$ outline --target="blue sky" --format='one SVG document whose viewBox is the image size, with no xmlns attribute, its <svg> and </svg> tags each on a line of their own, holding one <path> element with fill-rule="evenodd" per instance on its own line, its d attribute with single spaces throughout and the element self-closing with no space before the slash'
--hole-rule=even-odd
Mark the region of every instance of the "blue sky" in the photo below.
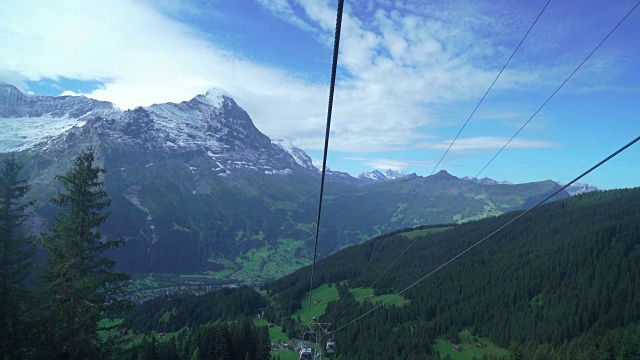
<svg viewBox="0 0 640 360">
<path fill-rule="evenodd" d="M 335 16 L 335 1 L 316 0 L 122 1 L 36 1 L 0 0 L 2 8 L 11 10 L 0 13 L 0 81 L 12 83 L 26 91 L 41 94 L 80 94 L 113 102 L 123 108 L 186 100 L 215 86 L 225 89 L 251 115 L 257 127 L 273 139 L 285 139 L 307 151 L 317 161 L 321 160 Z M 346 1 L 330 150 L 329 167 L 356 175 L 364 170 L 395 168 L 428 176 L 443 153 L 546 2 L 542 0 L 520 1 Z M 497 159 L 480 175 L 520 183 L 548 179 L 568 181 L 640 133 L 640 9 L 636 9 Z M 440 167 L 457 176 L 473 176 L 533 113 L 617 23 L 637 2 L 624 0 L 608 1 L 591 0 L 578 2 L 552 1 Z M 640 186 L 640 145 L 636 145 L 583 180 L 602 188 Z"/>
</svg>

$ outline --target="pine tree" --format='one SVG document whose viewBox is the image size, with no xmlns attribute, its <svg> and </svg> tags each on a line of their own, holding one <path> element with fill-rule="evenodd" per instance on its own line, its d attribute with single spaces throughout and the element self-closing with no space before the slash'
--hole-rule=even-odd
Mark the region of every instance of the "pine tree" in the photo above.
<svg viewBox="0 0 640 360">
<path fill-rule="evenodd" d="M 263 327 L 258 328 L 256 355 L 255 356 L 256 360 L 267 360 L 270 358 L 271 346 L 271 342 L 269 336 L 268 328 L 263 326 Z"/>
<path fill-rule="evenodd" d="M 47 253 L 47 267 L 42 286 L 48 307 L 48 334 L 46 334 L 47 353 L 50 358 L 96 358 L 101 356 L 101 344 L 96 331 L 98 322 L 102 314 L 122 304 L 118 297 L 123 291 L 123 284 L 128 278 L 127 274 L 113 272 L 114 262 L 103 255 L 104 251 L 123 245 L 123 240 L 104 240 L 98 229 L 107 219 L 110 214 L 104 210 L 110 205 L 101 177 L 107 171 L 94 164 L 94 150 L 90 149 L 86 152 L 82 152 L 75 160 L 74 166 L 67 174 L 56 177 L 62 185 L 62 191 L 51 201 L 61 209 L 55 219 L 51 232 L 42 236 L 42 244 Z"/>
<path fill-rule="evenodd" d="M 34 248 L 31 238 L 23 235 L 22 226 L 27 217 L 26 210 L 33 203 L 21 201 L 30 188 L 26 181 L 18 179 L 22 166 L 12 156 L 4 160 L 4 166 L 0 174 L 0 305 L 0 324 L 3 324 L 3 329 L 0 333 L 0 352 L 7 355 L 24 353 L 24 342 L 27 328 L 25 314 L 27 310 L 27 301 L 29 297 L 29 291 L 22 284 L 30 273 Z"/>
</svg>

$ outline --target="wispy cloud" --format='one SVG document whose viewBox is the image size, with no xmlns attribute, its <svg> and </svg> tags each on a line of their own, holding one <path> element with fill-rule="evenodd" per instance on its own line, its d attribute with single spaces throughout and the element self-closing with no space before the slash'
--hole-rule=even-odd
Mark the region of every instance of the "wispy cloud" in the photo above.
<svg viewBox="0 0 640 360">
<path fill-rule="evenodd" d="M 287 0 L 255 0 L 259 3 L 266 9 L 279 18 L 288 22 L 296 26 L 302 30 L 307 31 L 314 33 L 317 33 L 317 29 L 313 26 L 308 23 L 297 14 Z"/>
<path fill-rule="evenodd" d="M 354 161 L 365 165 L 370 168 L 381 170 L 393 169 L 394 170 L 404 170 L 410 168 L 425 168 L 425 169 L 433 167 L 436 163 L 429 160 L 415 160 L 391 158 L 386 158 L 376 157 L 372 158 L 364 157 L 347 157 L 342 158 L 343 160 Z"/>
<path fill-rule="evenodd" d="M 462 137 L 457 140 L 449 151 L 455 153 L 475 153 L 481 151 L 493 151 L 501 149 L 507 142 L 510 139 L 506 137 L 483 136 L 481 137 Z M 542 140 L 529 140 L 520 138 L 516 138 L 509 144 L 507 148 L 512 149 L 536 149 L 560 147 L 560 145 L 552 141 Z M 418 148 L 432 150 L 438 150 L 443 151 L 447 149 L 451 143 L 452 139 L 451 140 L 436 142 L 424 142 L 417 145 Z"/>
<path fill-rule="evenodd" d="M 271 137 L 286 139 L 307 150 L 321 150 L 328 90 L 326 84 L 308 80 L 304 75 L 244 58 L 212 42 L 202 31 L 168 16 L 167 12 L 185 12 L 173 2 L 136 2 L 121 0 L 102 1 L 80 0 L 35 2 L 6 0 L 4 7 L 12 10 L 0 12 L 0 45 L 4 49 L 0 61 L 0 79 L 26 87 L 26 81 L 65 78 L 102 81 L 103 85 L 87 96 L 111 101 L 124 108 L 161 102 L 186 100 L 213 87 L 223 87 L 250 113 L 259 129 Z M 488 3 L 464 2 L 434 2 L 373 1 L 346 5 L 344 19 L 331 146 L 332 151 L 357 152 L 445 149 L 444 143 L 428 142 L 444 127 L 458 124 L 462 120 L 439 116 L 435 109 L 460 107 L 478 99 L 492 80 L 532 15 L 534 7 L 508 9 Z M 256 0 L 270 13 L 311 34 L 327 49 L 331 47 L 335 22 L 335 1 L 319 0 Z M 537 66 L 523 59 L 508 70 L 497 86 L 497 91 L 529 91 L 552 84 L 558 67 Z M 453 151 L 482 151 L 495 148 L 501 137 L 463 138 Z M 533 148 L 554 146 L 543 141 L 515 141 L 511 147 Z M 531 40 L 539 48 L 550 39 L 538 36 Z M 188 12 L 197 12 L 198 4 L 187 5 Z M 559 24 L 553 31 L 561 33 L 563 29 Z"/>
</svg>

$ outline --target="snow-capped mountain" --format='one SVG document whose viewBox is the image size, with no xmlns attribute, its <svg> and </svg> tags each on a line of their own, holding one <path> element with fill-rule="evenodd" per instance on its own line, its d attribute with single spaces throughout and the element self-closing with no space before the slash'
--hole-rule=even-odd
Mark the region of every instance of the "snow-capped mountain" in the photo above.
<svg viewBox="0 0 640 360">
<path fill-rule="evenodd" d="M 13 118 L 50 116 L 52 118 L 60 118 L 64 117 L 73 118 L 82 118 L 91 115 L 97 116 L 114 111 L 115 107 L 111 103 L 87 98 L 83 96 L 60 96 L 56 97 L 48 96 L 31 95 L 25 94 L 13 85 L 5 84 L 0 84 L 0 118 Z"/>
<path fill-rule="evenodd" d="M 566 188 L 565 190 L 571 195 L 576 195 L 587 192 L 600 190 L 595 186 L 584 183 L 575 183 Z M 557 182 L 559 185 L 564 186 L 566 183 Z"/>
<path fill-rule="evenodd" d="M 78 152 L 93 147 L 97 163 L 107 169 L 105 189 L 112 200 L 111 215 L 103 230 L 105 236 L 125 239 L 127 245 L 114 253 L 120 268 L 133 273 L 162 272 L 193 273 L 226 269 L 230 273 L 241 271 L 244 263 L 260 263 L 274 275 L 280 276 L 286 266 L 303 266 L 309 257 L 316 218 L 319 171 L 304 151 L 284 141 L 273 141 L 255 127 L 249 115 L 228 94 L 215 89 L 184 102 L 159 104 L 123 111 L 108 103 L 77 96 L 27 96 L 14 87 L 3 85 L 0 91 L 0 158 L 8 151 L 15 151 L 32 187 L 28 200 L 38 200 L 32 219 L 34 233 L 46 231 L 55 211 L 46 200 L 56 193 L 58 184 L 54 177 L 69 171 Z M 394 171 L 364 173 L 359 180 L 344 172 L 328 170 L 326 195 L 323 201 L 323 226 L 318 254 L 324 255 L 377 234 L 421 223 L 443 223 L 493 215 L 511 209 L 517 209 L 559 185 L 552 182 L 507 186 L 470 184 L 444 172 L 426 178 Z"/>
<path fill-rule="evenodd" d="M 313 164 L 312 160 L 305 151 L 301 149 L 296 147 L 291 143 L 287 141 L 279 139 L 280 140 L 272 140 L 272 143 L 281 148 L 289 154 L 290 154 L 296 163 L 305 168 L 312 171 L 320 171 Z"/>
<path fill-rule="evenodd" d="M 373 183 L 393 180 L 396 179 L 401 178 L 408 175 L 408 174 L 400 170 L 389 169 L 384 172 L 378 171 L 380 170 L 376 170 L 369 172 L 365 172 L 361 173 L 358 177 L 359 180 L 364 183 Z"/>
<path fill-rule="evenodd" d="M 42 152 L 54 147 L 59 150 L 68 146 L 68 139 L 77 136 L 87 138 L 90 132 L 100 144 L 116 149 L 124 147 L 147 153 L 180 154 L 192 153 L 192 160 L 199 165 L 189 164 L 193 172 L 204 165 L 220 176 L 229 176 L 235 169 L 252 170 L 267 174 L 290 173 L 294 167 L 313 174 L 317 172 L 307 154 L 292 145 L 286 146 L 273 142 L 256 128 L 248 114 L 230 97 L 220 90 L 212 90 L 185 102 L 159 104 L 123 111 L 109 103 L 78 96 L 36 96 L 26 95 L 12 85 L 2 85 L 0 91 L 0 124 L 5 125 L 0 140 L 0 152 L 5 152 L 30 149 Z M 91 126 L 84 126 L 88 120 Z"/>
<path fill-rule="evenodd" d="M 62 96 L 58 97 L 29 95 L 23 93 L 13 85 L 0 84 L 0 136 L 0 153 L 5 152 L 25 150 L 33 147 L 37 144 L 51 139 L 76 126 L 83 126 L 87 119 L 96 116 L 106 117 L 120 112 L 111 103 L 99 101 L 81 96 Z"/>
<path fill-rule="evenodd" d="M 592 185 L 580 183 L 575 183 L 568 187 L 565 191 L 572 196 L 586 192 L 593 191 L 597 191 L 598 189 L 597 187 Z M 508 181 L 498 181 L 487 177 L 480 179 L 467 176 L 461 178 L 461 179 L 485 185 L 495 185 L 499 184 L 508 185 L 513 185 L 513 183 Z M 555 181 L 559 185 L 564 187 L 565 183 Z"/>
<path fill-rule="evenodd" d="M 466 176 L 461 178 L 461 179 L 481 184 L 486 185 L 494 185 L 498 184 L 511 185 L 514 183 L 507 181 L 498 181 L 487 177 L 480 179 L 468 176 Z"/>
</svg>

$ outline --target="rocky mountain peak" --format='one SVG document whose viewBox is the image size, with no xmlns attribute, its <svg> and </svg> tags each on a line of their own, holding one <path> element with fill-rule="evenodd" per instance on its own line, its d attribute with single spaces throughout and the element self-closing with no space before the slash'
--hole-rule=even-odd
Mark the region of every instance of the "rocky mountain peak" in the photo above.
<svg viewBox="0 0 640 360">
<path fill-rule="evenodd" d="M 576 195 L 592 191 L 598 191 L 599 189 L 595 186 L 589 184 L 583 183 L 573 183 L 573 184 L 567 187 L 566 191 L 571 195 Z M 563 186 L 566 184 L 561 182 L 556 182 L 558 185 Z"/>
<path fill-rule="evenodd" d="M 458 178 L 452 175 L 445 170 L 440 170 L 435 174 L 431 176 L 434 177 L 438 179 L 458 179 Z"/>
<path fill-rule="evenodd" d="M 35 117 L 47 116 L 53 118 L 59 118 L 63 117 L 74 118 L 80 118 L 87 115 L 102 116 L 116 110 L 115 106 L 108 102 L 91 99 L 81 96 L 58 96 L 26 95 L 15 86 L 6 84 L 0 84 L 0 118 Z"/>
<path fill-rule="evenodd" d="M 374 170 L 370 172 L 364 172 L 359 175 L 358 178 L 361 182 L 366 183 L 371 183 L 388 181 L 400 178 L 408 175 L 403 171 L 396 169 L 389 169 L 383 172 L 379 170 Z"/>
<path fill-rule="evenodd" d="M 463 180 L 465 180 L 485 185 L 511 185 L 514 183 L 507 181 L 499 181 L 486 177 L 479 179 L 473 177 L 467 176 L 460 178 Z"/>
<path fill-rule="evenodd" d="M 305 151 L 295 146 L 291 142 L 284 140 L 280 139 L 276 139 L 271 142 L 276 146 L 282 149 L 292 156 L 295 162 L 299 165 L 314 172 L 319 171 L 313 164 L 312 160 Z"/>
<path fill-rule="evenodd" d="M 8 84 L 0 83 L 0 117 L 8 117 L 15 113 L 15 109 L 22 106 L 25 102 L 25 96 L 17 87 Z"/>
<path fill-rule="evenodd" d="M 48 96 L 26 95 L 12 85 L 6 85 L 0 88 L 0 111 L 0 125 L 5 124 L 6 134 L 0 134 L 0 152 L 32 149 L 44 153 L 52 149 L 73 153 L 80 144 L 86 145 L 89 140 L 95 148 L 106 147 L 118 154 L 134 152 L 145 164 L 158 163 L 157 157 L 168 159 L 176 156 L 185 162 L 193 175 L 206 171 L 214 173 L 206 175 L 233 176 L 236 171 L 249 171 L 267 174 L 287 174 L 297 171 L 313 176 L 319 175 L 309 156 L 302 150 L 289 143 L 279 142 L 272 143 L 270 138 L 257 129 L 248 113 L 237 104 L 231 96 L 221 89 L 212 89 L 189 100 L 178 103 L 164 103 L 122 111 L 107 102 L 103 102 L 81 96 Z M 74 126 L 85 126 L 87 131 L 72 131 Z"/>
<path fill-rule="evenodd" d="M 204 95 L 200 95 L 196 96 L 197 99 L 210 105 L 214 107 L 218 108 L 222 107 L 224 102 L 225 98 L 231 100 L 233 99 L 227 92 L 220 88 L 214 88 L 207 91 Z"/>
</svg>

